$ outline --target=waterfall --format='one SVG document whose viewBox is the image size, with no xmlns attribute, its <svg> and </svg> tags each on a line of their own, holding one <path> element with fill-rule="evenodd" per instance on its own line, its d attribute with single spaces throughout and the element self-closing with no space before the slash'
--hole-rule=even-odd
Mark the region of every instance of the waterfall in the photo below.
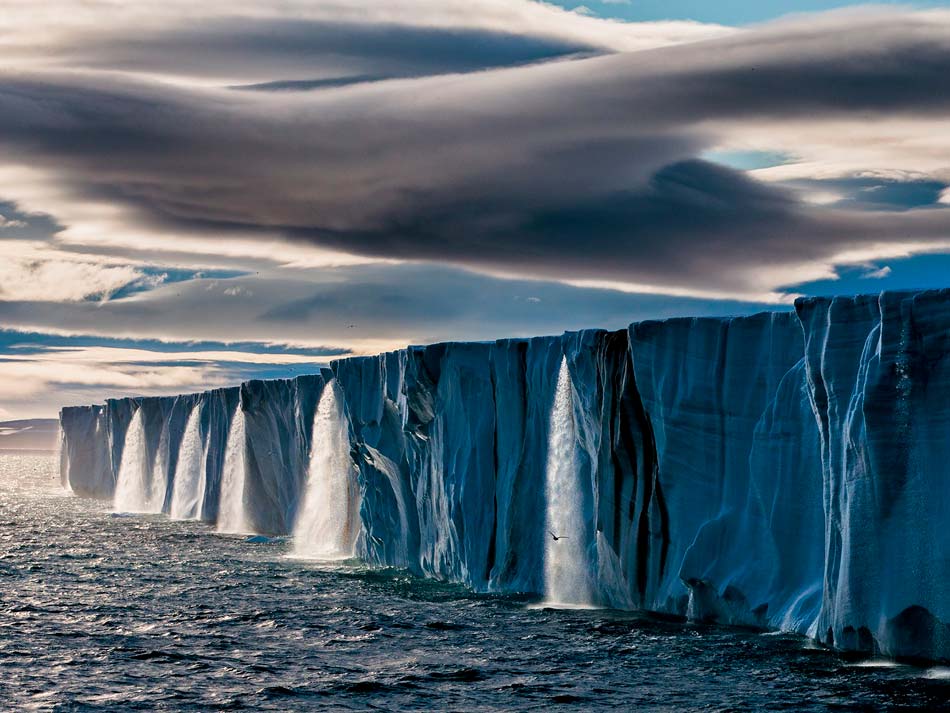
<svg viewBox="0 0 950 713">
<path fill-rule="evenodd" d="M 246 447 L 245 428 L 245 415 L 239 403 L 230 425 L 227 441 L 223 469 L 217 531 L 223 533 L 234 533 L 241 534 L 251 532 L 252 528 L 248 525 L 245 503 L 245 451 Z"/>
<path fill-rule="evenodd" d="M 353 464 L 350 457 L 350 442 L 346 422 L 342 410 L 342 401 L 334 380 L 326 385 L 319 401 L 314 420 L 306 492 L 294 526 L 294 552 L 296 556 L 321 559 L 349 557 L 353 555 L 359 528 L 359 507 L 360 501 Z"/>
<path fill-rule="evenodd" d="M 566 358 L 562 358 L 550 419 L 548 449 L 545 478 L 546 511 L 544 541 L 545 603 L 577 606 L 590 605 L 592 601 L 586 545 L 587 536 L 583 508 L 583 494 L 575 452 L 576 438 L 571 380 Z"/>
<path fill-rule="evenodd" d="M 168 461 L 169 439 L 168 427 L 167 422 L 163 427 L 158 448 L 151 471 L 151 480 L 149 492 L 148 512 L 159 513 L 163 511 L 165 503 L 168 483 Z"/>
<path fill-rule="evenodd" d="M 203 507 L 206 475 L 205 470 L 205 454 L 200 431 L 200 406 L 196 403 L 191 410 L 182 439 L 173 485 L 173 492 L 170 515 L 174 519 L 201 519 Z"/>
<path fill-rule="evenodd" d="M 114 497 L 114 511 L 119 512 L 137 513 L 149 511 L 149 483 L 150 479 L 143 412 L 141 407 L 135 411 L 126 431 Z"/>
<path fill-rule="evenodd" d="M 69 460 L 69 451 L 66 441 L 66 432 L 60 423 L 58 430 L 58 458 L 60 465 L 60 479 L 63 489 L 72 494 L 73 490 L 69 482 L 70 465 Z"/>
</svg>

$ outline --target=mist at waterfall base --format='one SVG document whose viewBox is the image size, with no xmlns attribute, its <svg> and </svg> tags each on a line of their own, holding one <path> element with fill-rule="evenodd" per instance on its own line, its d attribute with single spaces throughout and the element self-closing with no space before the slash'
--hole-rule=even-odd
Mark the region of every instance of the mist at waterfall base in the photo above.
<svg viewBox="0 0 950 713">
<path fill-rule="evenodd" d="M 216 533 L 212 525 L 154 515 L 119 516 L 104 502 L 70 496 L 60 485 L 53 456 L 0 456 L 0 671 L 0 710 L 335 710 L 400 709 L 508 710 L 625 708 L 641 710 L 950 710 L 950 669 L 852 663 L 799 637 L 685 624 L 610 610 L 533 608 L 525 598 L 474 594 L 462 587 L 416 578 L 399 569 L 371 569 L 355 562 L 317 563 L 291 558 L 293 543 L 283 540 L 257 541 Z"/>
</svg>

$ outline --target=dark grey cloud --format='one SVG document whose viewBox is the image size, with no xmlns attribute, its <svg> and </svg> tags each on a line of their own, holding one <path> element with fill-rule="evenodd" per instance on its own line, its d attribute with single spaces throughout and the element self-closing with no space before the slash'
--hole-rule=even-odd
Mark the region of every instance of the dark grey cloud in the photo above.
<svg viewBox="0 0 950 713">
<path fill-rule="evenodd" d="M 840 252 L 886 241 L 926 242 L 950 238 L 950 212 L 942 210 L 891 212 L 892 205 L 820 207 L 804 202 L 795 188 L 763 184 L 739 172 L 694 159 L 725 135 L 762 122 L 944 118 L 950 111 L 950 22 L 946 16 L 893 13 L 842 14 L 754 29 L 726 38 L 667 48 L 457 76 L 362 84 L 327 93 L 239 92 L 169 86 L 99 75 L 24 74 L 0 78 L 0 145 L 10 155 L 55 171 L 75 195 L 127 206 L 140 226 L 177 231 L 284 235 L 357 254 L 437 262 L 558 279 L 619 281 L 732 293 L 761 290 L 761 270 L 831 259 Z M 276 42 L 264 29 L 228 33 L 216 27 L 110 46 L 83 63 L 184 72 L 195 64 L 217 73 L 232 53 L 278 58 L 261 62 L 276 83 L 287 79 L 272 73 L 299 55 L 301 68 L 320 52 L 361 58 L 340 71 L 376 74 L 384 64 L 403 72 L 447 72 L 548 58 L 581 49 L 569 43 L 477 33 L 457 35 L 393 26 L 363 28 L 364 42 L 341 30 L 337 44 L 310 25 L 280 24 Z M 147 55 L 139 67 L 131 57 L 132 48 Z"/>
<path fill-rule="evenodd" d="M 267 80 L 254 88 L 305 88 L 305 84 L 287 84 L 288 80 L 332 81 L 356 75 L 407 77 L 471 71 L 543 61 L 575 54 L 601 52 L 604 48 L 570 39 L 459 27 L 424 27 L 393 23 L 337 22 L 327 20 L 222 18 L 195 25 L 159 30 L 143 29 L 133 37 L 118 37 L 108 30 L 83 37 L 80 45 L 61 45 L 52 52 L 54 58 L 89 68 L 174 74 L 195 77 L 241 77 Z"/>
<path fill-rule="evenodd" d="M 824 179 L 802 180 L 791 182 L 794 187 L 807 192 L 826 193 L 841 197 L 834 203 L 838 207 L 849 207 L 872 210 L 909 210 L 917 208 L 938 207 L 942 193 L 950 186 L 947 182 L 909 177 L 902 180 L 870 175 L 872 176 L 853 176 L 836 179 Z"/>
<path fill-rule="evenodd" d="M 53 216 L 43 213 L 24 211 L 16 202 L 0 200 L 0 239 L 48 240 L 56 235 L 63 228 Z"/>
<path fill-rule="evenodd" d="M 354 85 L 384 81 L 391 79 L 399 78 L 399 75 L 385 74 L 351 74 L 349 75 L 317 79 L 289 80 L 279 80 L 239 85 L 232 85 L 230 89 L 250 91 L 307 91 L 332 88 L 336 88 Z"/>
</svg>

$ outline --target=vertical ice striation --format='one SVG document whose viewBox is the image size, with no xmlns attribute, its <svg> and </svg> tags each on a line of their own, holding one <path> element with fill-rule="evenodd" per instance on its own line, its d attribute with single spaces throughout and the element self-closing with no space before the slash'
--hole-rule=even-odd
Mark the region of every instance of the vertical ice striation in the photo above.
<svg viewBox="0 0 950 713">
<path fill-rule="evenodd" d="M 795 305 L 806 334 L 805 357 L 812 406 L 820 437 L 825 509 L 825 547 L 822 604 L 816 634 L 829 645 L 850 650 L 922 659 L 950 659 L 950 492 L 947 465 L 950 454 L 950 292 L 943 290 L 917 293 L 884 293 L 880 295 L 799 300 Z"/>
<path fill-rule="evenodd" d="M 146 446 L 146 437 L 143 413 L 141 406 L 135 413 L 126 432 L 114 497 L 114 508 L 116 512 L 139 513 L 150 512 L 151 499 L 150 486 L 151 477 Z"/>
<path fill-rule="evenodd" d="M 199 403 L 195 403 L 190 413 L 182 438 L 173 484 L 173 491 L 170 514 L 173 519 L 202 519 L 205 490 L 205 450 L 201 435 L 201 411 Z"/>
<path fill-rule="evenodd" d="M 588 540 L 583 509 L 584 498 L 575 451 L 576 438 L 571 378 L 566 358 L 562 358 L 551 410 L 545 478 L 545 526 L 544 571 L 546 603 L 554 605 L 588 605 L 592 603 L 588 559 L 585 546 Z"/>
<path fill-rule="evenodd" d="M 106 406 L 97 405 L 62 408 L 60 419 L 63 436 L 60 464 L 69 469 L 60 475 L 63 485 L 77 495 L 109 499 L 114 496 L 115 478 L 111 458 L 111 436 L 106 427 Z"/>
<path fill-rule="evenodd" d="M 246 382 L 241 388 L 240 396 L 245 428 L 245 500 L 247 521 L 254 531 L 266 535 L 286 535 L 291 533 L 307 476 L 310 437 L 317 396 L 325 383 L 321 374 L 283 380 Z"/>
<path fill-rule="evenodd" d="M 253 531 L 248 522 L 246 504 L 246 434 L 244 413 L 239 403 L 232 418 L 226 442 L 220 493 L 217 528 L 218 532 L 242 534 Z"/>
<path fill-rule="evenodd" d="M 313 425 L 307 484 L 294 527 L 294 554 L 299 557 L 326 559 L 352 557 L 359 531 L 359 496 L 354 467 L 350 457 L 350 440 L 335 379 L 325 386 L 317 407 Z"/>
</svg>

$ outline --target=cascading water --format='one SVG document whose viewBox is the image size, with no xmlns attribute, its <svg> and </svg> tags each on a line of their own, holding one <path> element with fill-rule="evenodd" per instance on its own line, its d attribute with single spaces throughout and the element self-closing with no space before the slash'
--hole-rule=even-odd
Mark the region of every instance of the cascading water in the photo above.
<svg viewBox="0 0 950 713">
<path fill-rule="evenodd" d="M 335 382 L 331 382 L 325 388 L 317 406 L 313 427 L 308 477 L 305 496 L 294 527 L 294 555 L 301 557 L 322 559 L 345 558 L 353 555 L 359 528 L 359 511 L 360 499 L 353 465 L 349 454 L 350 442 L 346 422 L 342 412 L 342 400 Z"/>
<path fill-rule="evenodd" d="M 241 534 L 253 531 L 247 520 L 247 513 L 245 503 L 245 480 L 246 476 L 245 461 L 246 440 L 245 435 L 245 413 L 238 404 L 230 426 L 226 447 L 222 478 L 219 513 L 217 528 L 218 532 Z"/>
<path fill-rule="evenodd" d="M 150 476 L 146 444 L 146 438 L 143 412 L 140 407 L 132 417 L 126 432 L 114 496 L 114 511 L 127 513 L 149 512 L 150 498 Z"/>
<path fill-rule="evenodd" d="M 200 408 L 197 403 L 190 413 L 182 439 L 174 480 L 170 516 L 174 519 L 200 519 L 203 508 L 206 475 L 205 470 L 205 451 L 200 432 Z"/>
<path fill-rule="evenodd" d="M 73 491 L 69 481 L 68 475 L 70 471 L 69 456 L 69 450 L 66 446 L 65 438 L 66 434 L 61 424 L 58 429 L 58 458 L 60 465 L 60 481 L 63 488 L 68 492 L 72 493 Z"/>
<path fill-rule="evenodd" d="M 165 503 L 168 483 L 168 463 L 169 437 L 167 423 L 162 430 L 159 445 L 151 471 L 151 480 L 149 490 L 148 512 L 159 513 L 163 511 Z"/>
<path fill-rule="evenodd" d="M 567 362 L 565 357 L 561 363 L 553 406 L 551 411 L 545 481 L 546 506 L 544 563 L 546 604 L 583 606 L 592 604 L 592 598 L 586 549 L 586 531 L 583 513 L 583 495 L 575 452 L 576 439 L 573 406 L 572 385 Z"/>
</svg>

